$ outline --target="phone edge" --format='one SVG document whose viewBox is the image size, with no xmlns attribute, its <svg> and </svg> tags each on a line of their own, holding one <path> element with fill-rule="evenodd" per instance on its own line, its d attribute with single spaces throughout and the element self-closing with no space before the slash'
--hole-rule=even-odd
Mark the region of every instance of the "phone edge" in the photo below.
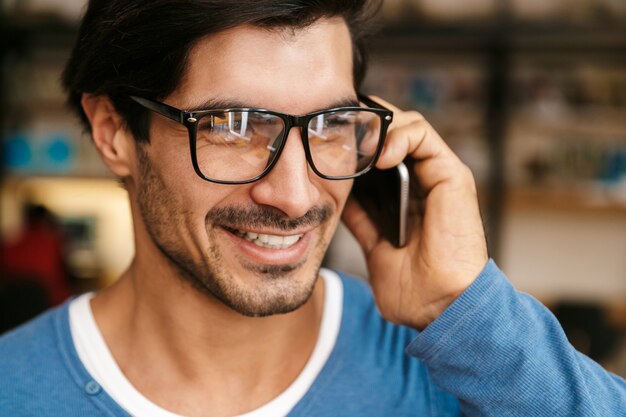
<svg viewBox="0 0 626 417">
<path fill-rule="evenodd" d="M 404 247 L 407 242 L 407 238 L 409 195 L 409 185 L 410 177 L 408 169 L 404 163 L 401 163 L 396 167 L 400 178 L 401 185 L 400 189 L 399 222 L 398 247 Z"/>
</svg>

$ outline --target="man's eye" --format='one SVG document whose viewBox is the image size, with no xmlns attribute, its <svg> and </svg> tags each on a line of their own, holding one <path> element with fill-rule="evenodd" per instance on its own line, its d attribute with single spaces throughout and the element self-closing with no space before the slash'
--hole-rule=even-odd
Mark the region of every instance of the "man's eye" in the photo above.
<svg viewBox="0 0 626 417">
<path fill-rule="evenodd" d="M 211 116 L 208 121 L 209 123 L 207 127 L 216 130 L 223 130 L 227 129 L 234 130 L 242 130 L 243 124 L 241 118 L 231 117 Z"/>
<path fill-rule="evenodd" d="M 325 127 L 329 128 L 342 127 L 355 124 L 354 123 L 354 121 L 350 119 L 342 118 L 332 118 L 334 119 L 327 120 L 325 124 Z"/>
<path fill-rule="evenodd" d="M 211 115 L 203 118 L 198 124 L 198 130 L 211 130 L 223 125 L 227 123 L 225 118 Z"/>
<path fill-rule="evenodd" d="M 357 124 L 356 120 L 352 118 L 348 119 L 349 118 L 339 118 L 330 120 L 326 123 L 324 127 L 324 131 L 329 132 L 335 132 L 341 134 L 346 132 L 350 132 L 354 131 L 355 127 Z"/>
<path fill-rule="evenodd" d="M 212 115 L 203 119 L 202 119 L 198 126 L 198 131 L 206 132 L 210 131 L 215 132 L 229 132 L 241 135 L 249 128 L 247 121 L 237 117 L 233 117 L 229 115 L 223 116 L 214 116 Z"/>
<path fill-rule="evenodd" d="M 330 115 L 325 117 L 324 123 L 325 127 L 335 127 L 340 126 L 353 125 L 358 123 L 358 116 L 353 112 L 344 112 Z"/>
</svg>

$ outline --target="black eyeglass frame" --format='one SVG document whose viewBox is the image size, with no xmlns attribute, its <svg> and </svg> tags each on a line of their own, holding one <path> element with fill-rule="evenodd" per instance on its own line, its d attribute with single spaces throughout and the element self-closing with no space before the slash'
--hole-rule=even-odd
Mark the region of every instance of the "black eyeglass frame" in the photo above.
<svg viewBox="0 0 626 417">
<path fill-rule="evenodd" d="M 299 127 L 307 162 L 316 175 L 322 178 L 330 180 L 342 180 L 356 178 L 368 172 L 376 163 L 382 151 L 388 128 L 393 119 L 393 112 L 366 96 L 358 93 L 358 100 L 370 107 L 349 106 L 326 109 L 299 116 L 292 115 L 259 108 L 234 108 L 193 111 L 185 111 L 161 102 L 133 95 L 128 97 L 143 107 L 181 124 L 188 128 L 190 149 L 193 168 L 200 178 L 213 183 L 239 185 L 252 183 L 259 180 L 268 174 L 277 162 L 284 148 L 289 133 L 293 127 Z M 209 177 L 203 174 L 198 165 L 196 150 L 197 129 L 199 120 L 208 115 L 219 113 L 235 112 L 236 111 L 258 112 L 276 116 L 282 119 L 284 123 L 284 129 L 279 139 L 279 147 L 263 171 L 258 175 L 248 180 L 232 181 L 221 180 Z M 370 163 L 362 170 L 354 174 L 345 176 L 328 176 L 318 171 L 313 161 L 308 141 L 308 125 L 311 119 L 319 115 L 339 111 L 366 111 L 377 114 L 380 118 L 381 126 L 377 148 Z"/>
</svg>

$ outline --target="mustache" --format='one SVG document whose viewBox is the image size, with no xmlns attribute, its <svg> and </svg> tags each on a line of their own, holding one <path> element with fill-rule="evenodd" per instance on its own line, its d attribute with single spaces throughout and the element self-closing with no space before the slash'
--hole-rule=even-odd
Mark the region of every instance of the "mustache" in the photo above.
<svg viewBox="0 0 626 417">
<path fill-rule="evenodd" d="M 332 209 L 327 205 L 311 207 L 304 215 L 296 218 L 290 218 L 273 208 L 262 206 L 252 208 L 233 206 L 216 208 L 211 210 L 207 215 L 206 222 L 234 228 L 253 228 L 259 226 L 269 226 L 284 231 L 291 231 L 306 226 L 316 226 L 324 222 L 330 218 L 332 214 Z"/>
</svg>

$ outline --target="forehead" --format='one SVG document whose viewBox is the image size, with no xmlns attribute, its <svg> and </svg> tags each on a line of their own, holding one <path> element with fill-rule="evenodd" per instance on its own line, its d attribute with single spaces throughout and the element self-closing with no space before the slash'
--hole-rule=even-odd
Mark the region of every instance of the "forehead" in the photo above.
<svg viewBox="0 0 626 417">
<path fill-rule="evenodd" d="M 180 108 L 193 107 L 208 100 L 232 101 L 252 106 L 298 114 L 322 108 L 340 98 L 354 97 L 352 48 L 349 30 L 342 18 L 320 20 L 304 28 L 275 28 L 269 29 L 248 25 L 236 27 L 201 39 L 190 52 L 184 77 L 179 87 L 167 102 Z"/>
</svg>

